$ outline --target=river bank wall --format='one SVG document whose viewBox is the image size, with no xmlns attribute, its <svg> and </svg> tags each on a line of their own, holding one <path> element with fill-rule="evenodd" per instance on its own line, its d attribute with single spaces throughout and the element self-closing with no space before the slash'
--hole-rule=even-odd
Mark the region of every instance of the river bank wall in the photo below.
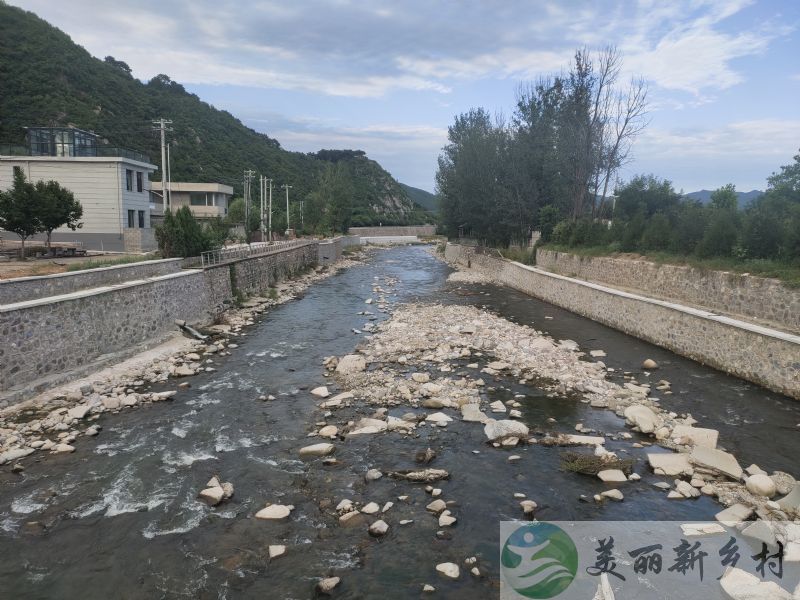
<svg viewBox="0 0 800 600">
<path fill-rule="evenodd" d="M 72 289 L 95 281 L 95 286 L 0 305 L 0 408 L 10 405 L 78 373 L 120 360 L 162 341 L 176 331 L 175 320 L 182 320 L 195 325 L 208 324 L 243 297 L 261 294 L 278 281 L 318 263 L 318 241 L 308 243 L 229 261 L 203 268 L 177 270 L 175 261 L 154 261 L 149 265 L 130 265 L 126 276 L 123 269 L 96 273 L 82 272 L 49 276 L 58 282 L 53 289 Z M 24 283 L 21 291 L 29 295 L 30 283 Z M 51 284 L 40 281 L 36 285 L 46 289 Z"/>
<path fill-rule="evenodd" d="M 571 311 L 710 366 L 800 400 L 800 336 L 775 330 L 697 309 L 569 277 L 483 253 L 481 249 L 448 243 L 445 249 L 445 259 L 478 271 L 491 280 Z"/>
<path fill-rule="evenodd" d="M 536 266 L 547 271 L 642 293 L 659 298 L 703 308 L 731 316 L 740 316 L 757 323 L 800 334 L 800 289 L 787 287 L 780 280 L 730 272 L 700 269 L 689 266 L 661 264 L 641 259 L 610 257 L 589 257 L 543 249 L 536 249 Z"/>
</svg>

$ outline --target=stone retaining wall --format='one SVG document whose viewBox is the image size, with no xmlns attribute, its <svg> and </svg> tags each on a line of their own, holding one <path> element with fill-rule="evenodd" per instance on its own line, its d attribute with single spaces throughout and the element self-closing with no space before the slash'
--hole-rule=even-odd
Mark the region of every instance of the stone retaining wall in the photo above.
<svg viewBox="0 0 800 600">
<path fill-rule="evenodd" d="M 318 242 L 310 242 L 303 245 L 276 251 L 267 254 L 244 258 L 234 262 L 234 293 L 241 293 L 245 295 L 259 295 L 280 279 L 284 279 L 298 272 L 304 268 L 317 263 L 318 257 Z"/>
<path fill-rule="evenodd" d="M 92 364 L 103 357 L 137 345 L 175 328 L 174 319 L 201 321 L 208 317 L 205 293 L 205 280 L 202 271 L 192 270 L 124 283 L 115 286 L 87 290 L 0 307 L 0 392 L 5 392 L 24 384 L 37 381 L 41 382 L 34 390 L 46 385 L 48 378 L 56 374 Z"/>
<path fill-rule="evenodd" d="M 611 257 L 586 257 L 543 249 L 538 249 L 536 257 L 536 266 L 545 270 L 564 275 L 639 291 L 660 298 L 705 308 L 711 311 L 735 316 L 800 334 L 800 290 L 787 287 L 778 280 L 722 271 L 709 271 L 686 266 L 653 263 L 645 260 Z"/>
<path fill-rule="evenodd" d="M 436 234 L 436 225 L 423 225 L 421 226 L 394 226 L 372 227 L 350 227 L 348 231 L 350 234 L 365 237 L 390 236 L 432 236 Z"/>
<path fill-rule="evenodd" d="M 43 390 L 56 383 L 109 361 L 131 355 L 144 343 L 159 339 L 176 330 L 174 320 L 179 319 L 198 325 L 207 323 L 233 304 L 240 295 L 259 295 L 279 280 L 317 263 L 318 242 L 309 243 L 261 255 L 244 258 L 206 268 L 172 272 L 110 284 L 100 278 L 109 276 L 86 271 L 87 280 L 102 282 L 100 287 L 38 298 L 0 306 L 0 408 Z M 178 267 L 180 259 L 172 261 L 156 261 L 159 269 Z"/>
<path fill-rule="evenodd" d="M 41 276 L 24 277 L 5 280 L 0 280 L 0 305 L 8 304 L 74 292 L 80 290 L 107 285 L 117 284 L 121 282 L 163 275 L 178 272 L 181 265 L 181 259 L 164 259 L 139 262 L 74 272 L 70 272 Z"/>
<path fill-rule="evenodd" d="M 340 259 L 342 255 L 343 243 L 343 238 L 339 237 L 330 240 L 326 240 L 318 244 L 318 264 L 328 264 L 336 261 Z"/>
<path fill-rule="evenodd" d="M 447 259 L 477 270 L 492 280 L 698 361 L 800 400 L 800 337 L 720 316 L 704 311 L 642 296 L 567 277 L 485 254 L 474 248 L 447 244 L 445 255 Z"/>
</svg>

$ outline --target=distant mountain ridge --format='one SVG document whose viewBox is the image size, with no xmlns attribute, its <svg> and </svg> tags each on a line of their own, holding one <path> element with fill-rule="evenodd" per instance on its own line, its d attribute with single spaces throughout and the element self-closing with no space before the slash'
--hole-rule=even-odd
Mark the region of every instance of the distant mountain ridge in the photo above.
<svg viewBox="0 0 800 600">
<path fill-rule="evenodd" d="M 419 188 L 412 187 L 406 184 L 400 183 L 401 187 L 403 188 L 410 199 L 417 204 L 422 207 L 427 211 L 434 213 L 438 213 L 439 209 L 439 197 L 436 195 Z"/>
<path fill-rule="evenodd" d="M 752 190 L 748 192 L 736 192 L 738 201 L 738 208 L 741 209 L 745 208 L 765 193 L 759 190 Z M 702 189 L 702 190 L 697 191 L 684 194 L 685 197 L 700 201 L 704 205 L 709 203 L 713 192 L 713 190 Z"/>
<path fill-rule="evenodd" d="M 321 151 L 317 153 L 290 152 L 282 148 L 277 140 L 247 127 L 236 117 L 205 102 L 165 75 L 158 75 L 145 83 L 135 78 L 125 62 L 109 56 L 102 60 L 93 57 L 66 34 L 30 12 L 11 6 L 0 0 L 0 145 L 19 145 L 24 143 L 26 126 L 71 126 L 96 132 L 108 145 L 125 147 L 149 154 L 152 162 L 160 167 L 160 143 L 151 121 L 160 117 L 171 119 L 171 173 L 173 181 L 217 182 L 232 185 L 238 195 L 242 193 L 244 170 L 251 169 L 271 177 L 276 184 L 292 184 L 291 200 L 304 200 L 319 184 L 320 174 L 335 160 L 344 161 L 354 184 L 351 225 L 420 224 L 427 220 L 424 212 L 414 205 L 403 187 L 377 163 L 360 151 Z M 152 179 L 162 179 L 158 170 Z"/>
</svg>

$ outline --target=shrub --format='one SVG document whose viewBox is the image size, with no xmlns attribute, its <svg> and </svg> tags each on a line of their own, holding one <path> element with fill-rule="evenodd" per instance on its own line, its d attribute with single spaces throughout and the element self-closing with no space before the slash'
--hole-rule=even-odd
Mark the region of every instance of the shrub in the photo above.
<svg viewBox="0 0 800 600">
<path fill-rule="evenodd" d="M 165 212 L 163 224 L 157 227 L 155 233 L 161 254 L 164 258 L 197 256 L 204 251 L 210 250 L 213 244 L 207 232 L 191 213 L 187 206 L 183 206 L 176 211 L 174 216 L 168 208 Z"/>
<path fill-rule="evenodd" d="M 706 228 L 703 238 L 697 248 L 697 254 L 701 257 L 718 257 L 731 256 L 734 247 L 738 241 L 738 230 L 736 220 L 736 216 L 727 210 L 714 210 L 711 217 L 710 222 Z"/>
<path fill-rule="evenodd" d="M 641 249 L 645 251 L 665 251 L 670 245 L 671 232 L 670 222 L 666 215 L 662 213 L 656 213 L 650 220 L 643 233 L 641 243 Z"/>
</svg>

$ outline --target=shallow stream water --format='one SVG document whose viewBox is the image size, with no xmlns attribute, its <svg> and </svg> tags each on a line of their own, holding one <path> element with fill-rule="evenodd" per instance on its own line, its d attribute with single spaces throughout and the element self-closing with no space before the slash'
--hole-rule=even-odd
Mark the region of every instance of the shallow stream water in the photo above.
<svg viewBox="0 0 800 600">
<path fill-rule="evenodd" d="M 635 372 L 646 356 L 662 365 L 650 378 L 670 380 L 674 395 L 662 397 L 662 406 L 691 414 L 704 426 L 720 429 L 720 445 L 735 453 L 744 467 L 754 462 L 767 469 L 795 470 L 800 405 L 520 293 L 490 285 L 445 284 L 450 269 L 418 246 L 378 251 L 368 262 L 313 285 L 301 299 L 274 308 L 240 338 L 232 356 L 214 359 L 218 372 L 198 375 L 174 400 L 100 418 L 101 435 L 79 439 L 74 454 L 30 458 L 22 475 L 0 470 L 0 598 L 106 599 L 111 598 L 312 598 L 316 581 L 325 575 L 342 577 L 335 598 L 417 598 L 424 583 L 434 584 L 442 597 L 477 598 L 497 597 L 499 521 L 521 517 L 516 491 L 539 503 L 538 517 L 545 520 L 694 520 L 710 518 L 722 508 L 709 498 L 669 502 L 646 467 L 644 452 L 631 447 L 632 440 L 607 443 L 608 449 L 633 458 L 643 481 L 624 483 L 625 502 L 598 504 L 578 500 L 608 488 L 599 479 L 559 471 L 559 449 L 532 445 L 508 451 L 487 447 L 481 426 L 456 420 L 445 428 L 419 427 L 416 437 L 389 433 L 336 441 L 338 466 L 298 460 L 298 448 L 319 441 L 306 436 L 324 416 L 308 390 L 332 382 L 323 377 L 322 358 L 350 353 L 364 337 L 353 333 L 367 322 L 358 312 L 372 309 L 379 321 L 387 317 L 364 303 L 376 283 L 388 289 L 386 277 L 399 280 L 388 296 L 393 303 L 420 301 L 474 304 L 562 339 L 576 340 L 584 351 L 604 349 L 608 367 Z M 563 398 L 549 398 L 543 391 L 508 380 L 489 384 L 488 400 L 507 399 L 522 392 L 523 418 L 533 430 L 572 432 L 578 422 L 607 434 L 625 430 L 623 421 L 608 411 Z M 438 523 L 424 508 L 432 499 L 423 486 L 384 478 L 366 484 L 364 474 L 370 467 L 385 471 L 415 467 L 414 454 L 429 447 L 438 454 L 431 466 L 448 470 L 452 478 L 437 484 L 458 520 L 445 540 L 437 537 Z M 365 531 L 372 518 L 354 527 L 341 528 L 333 509 L 343 497 L 360 502 L 395 503 L 382 518 L 391 526 L 385 538 L 373 539 Z M 211 509 L 195 497 L 214 473 L 235 485 L 233 500 Z M 450 561 L 461 564 L 467 556 L 477 556 L 482 578 L 473 578 L 464 567 L 459 581 L 447 582 L 436 576 L 435 564 Z M 252 516 L 269 501 L 296 506 L 286 522 L 257 521 Z M 334 413 L 330 424 L 370 415 L 375 408 L 357 405 Z M 270 562 L 266 551 L 269 544 L 286 544 L 287 554 Z M 274 394 L 274 402 L 257 401 L 260 394 Z M 398 416 L 410 410 L 401 406 L 389 412 Z M 522 457 L 518 462 L 507 461 L 512 452 Z"/>
</svg>

